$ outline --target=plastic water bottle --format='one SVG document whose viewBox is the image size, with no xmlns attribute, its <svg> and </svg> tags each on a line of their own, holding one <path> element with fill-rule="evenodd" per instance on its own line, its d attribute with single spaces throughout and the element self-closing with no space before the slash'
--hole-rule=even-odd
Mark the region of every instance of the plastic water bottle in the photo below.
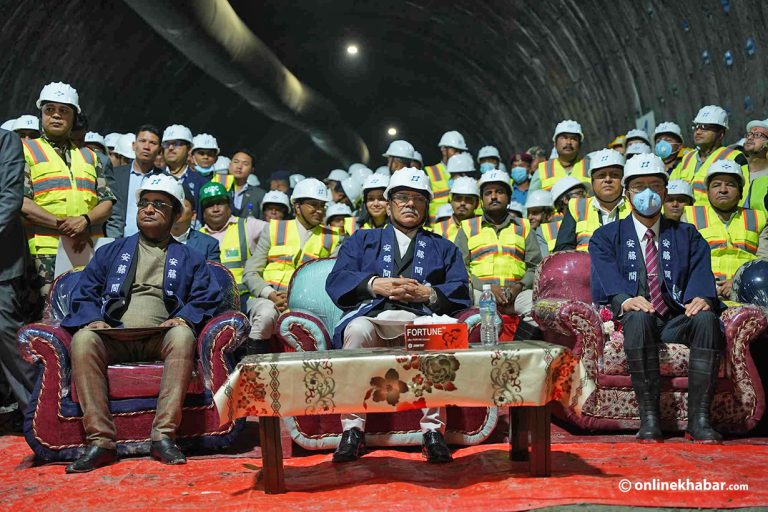
<svg viewBox="0 0 768 512">
<path fill-rule="evenodd" d="M 480 334 L 481 344 L 485 346 L 492 346 L 498 344 L 498 336 L 496 324 L 496 315 L 497 309 L 495 296 L 492 291 L 490 284 L 484 284 L 479 304 L 480 314 L 481 319 Z"/>
</svg>

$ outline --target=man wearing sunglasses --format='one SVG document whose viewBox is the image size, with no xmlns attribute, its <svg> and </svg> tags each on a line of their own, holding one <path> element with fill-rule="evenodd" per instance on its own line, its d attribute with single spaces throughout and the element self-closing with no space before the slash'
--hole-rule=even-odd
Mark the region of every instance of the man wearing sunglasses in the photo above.
<svg viewBox="0 0 768 512">
<path fill-rule="evenodd" d="M 184 398 L 192 376 L 196 334 L 215 313 L 223 298 L 223 293 L 201 254 L 174 239 L 171 235 L 173 224 L 181 214 L 184 194 L 181 184 L 170 175 L 158 175 L 148 179 L 136 193 L 138 233 L 105 246 L 98 251 L 82 273 L 77 287 L 73 290 L 69 313 L 60 325 L 74 332 L 71 344 L 72 377 L 83 413 L 83 426 L 88 446 L 81 457 L 66 468 L 67 473 L 87 472 L 117 461 L 115 426 L 110 413 L 107 380 L 107 365 L 113 363 L 164 359 L 164 366 L 154 421 L 149 436 L 151 443 L 151 455 L 165 464 L 183 464 L 187 461 L 175 442 L 176 431 L 181 421 Z M 92 329 L 158 327 L 170 329 L 131 341 L 114 339 L 107 331 L 96 332 Z"/>
<path fill-rule="evenodd" d="M 744 182 L 749 183 L 749 172 L 747 159 L 741 151 L 723 145 L 725 134 L 729 126 L 728 115 L 726 111 L 717 105 L 709 105 L 701 108 L 694 119 L 692 127 L 694 144 L 699 149 L 687 153 L 670 175 L 671 180 L 682 179 L 691 183 L 694 191 L 695 204 L 708 204 L 706 180 L 707 171 L 714 162 L 721 160 L 732 160 L 742 167 Z"/>
<path fill-rule="evenodd" d="M 348 349 L 371 347 L 403 347 L 404 326 L 418 316 L 437 314 L 452 314 L 471 305 L 467 273 L 459 250 L 449 241 L 422 228 L 429 214 L 429 204 L 433 197 L 429 179 L 424 171 L 413 168 L 402 168 L 393 175 L 384 193 L 390 223 L 382 229 L 358 230 L 341 246 L 336 263 L 326 282 L 326 291 L 336 305 L 346 312 L 333 335 L 333 347 Z M 429 463 L 448 463 L 453 459 L 444 438 L 445 414 L 443 409 L 429 408 L 423 410 L 421 425 L 423 435 L 423 454 Z M 333 458 L 334 463 L 356 460 L 364 450 L 365 414 L 344 414 L 342 418 L 342 438 Z"/>
</svg>

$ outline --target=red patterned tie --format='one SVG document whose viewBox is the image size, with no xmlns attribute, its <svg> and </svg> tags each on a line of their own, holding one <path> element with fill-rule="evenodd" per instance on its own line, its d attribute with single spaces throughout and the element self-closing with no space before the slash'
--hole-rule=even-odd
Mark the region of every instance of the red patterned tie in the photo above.
<svg viewBox="0 0 768 512">
<path fill-rule="evenodd" d="M 661 290 L 661 280 L 659 274 L 659 264 L 658 251 L 654 243 L 655 234 L 652 229 L 647 229 L 644 238 L 647 242 L 645 250 L 645 256 L 647 279 L 650 300 L 655 310 L 660 316 L 664 316 L 669 308 L 665 304 Z"/>
</svg>

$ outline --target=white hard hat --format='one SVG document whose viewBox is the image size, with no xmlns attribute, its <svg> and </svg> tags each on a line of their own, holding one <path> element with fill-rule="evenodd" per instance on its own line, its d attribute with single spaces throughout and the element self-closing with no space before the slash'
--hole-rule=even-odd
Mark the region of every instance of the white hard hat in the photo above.
<svg viewBox="0 0 768 512">
<path fill-rule="evenodd" d="M 368 190 L 381 189 L 386 189 L 389 183 L 390 179 L 388 175 L 385 175 L 376 173 L 366 178 L 366 179 L 362 188 L 362 194 L 364 195 Z"/>
<path fill-rule="evenodd" d="M 414 150 L 412 160 L 417 161 L 422 164 L 423 164 L 423 158 L 420 152 Z"/>
<path fill-rule="evenodd" d="M 334 203 L 330 205 L 326 208 L 325 220 L 326 224 L 332 216 L 337 216 L 342 215 L 346 217 L 350 217 L 354 215 L 348 205 L 341 203 Z"/>
<path fill-rule="evenodd" d="M 217 141 L 215 137 L 209 134 L 205 133 L 200 133 L 202 134 L 195 135 L 192 140 L 192 151 L 199 149 L 212 149 L 216 151 L 217 156 L 220 150 Z M 172 138 L 167 140 L 173 140 Z"/>
<path fill-rule="evenodd" d="M 454 178 L 450 190 L 450 194 L 472 195 L 480 197 L 480 192 L 478 182 L 474 178 L 466 176 Z"/>
<path fill-rule="evenodd" d="M 468 151 L 464 138 L 460 132 L 456 131 L 448 131 L 443 134 L 438 144 L 438 147 L 451 147 L 463 151 Z"/>
<path fill-rule="evenodd" d="M 135 154 L 132 145 L 136 138 L 135 134 L 131 133 L 126 134 L 122 134 L 118 139 L 112 152 L 118 154 L 130 159 L 135 159 Z"/>
<path fill-rule="evenodd" d="M 250 186 L 257 187 L 261 185 L 260 181 L 258 177 L 255 173 L 250 173 L 247 179 L 247 184 Z"/>
<path fill-rule="evenodd" d="M 106 148 L 105 138 L 100 134 L 96 132 L 88 132 L 85 134 L 84 141 L 86 143 L 95 143 L 100 145 Z"/>
<path fill-rule="evenodd" d="M 182 140 L 187 142 L 192 143 L 193 139 L 192 134 L 190 129 L 185 126 L 181 125 L 170 125 L 165 129 L 163 133 L 162 142 L 174 140 Z"/>
<path fill-rule="evenodd" d="M 625 150 L 625 156 L 635 155 L 642 154 L 647 154 L 652 153 L 651 147 L 647 144 L 643 142 L 635 142 L 627 146 Z"/>
<path fill-rule="evenodd" d="M 349 174 L 345 171 L 341 169 L 333 169 L 329 174 L 326 180 L 336 181 L 340 182 L 349 177 Z"/>
<path fill-rule="evenodd" d="M 755 127 L 759 127 L 768 130 L 768 119 L 764 119 L 766 120 L 753 120 L 748 123 L 746 127 L 747 131 L 749 131 L 753 128 Z"/>
<path fill-rule="evenodd" d="M 715 105 L 709 105 L 701 108 L 693 120 L 693 123 L 712 124 L 721 126 L 727 130 L 729 126 L 727 112 L 719 106 Z"/>
<path fill-rule="evenodd" d="M 225 156 L 218 156 L 217 160 L 213 163 L 212 170 L 219 174 L 228 174 L 229 170 L 229 167 L 231 163 L 231 159 Z"/>
<path fill-rule="evenodd" d="M 366 164 L 360 163 L 352 163 L 348 168 L 348 172 L 350 175 L 357 169 L 363 168 L 367 168 Z"/>
<path fill-rule="evenodd" d="M 16 120 L 17 119 L 13 118 L 3 122 L 1 126 L 0 124 L 0 129 L 9 130 L 7 131 L 12 131 L 14 124 Z"/>
<path fill-rule="evenodd" d="M 40 124 L 38 116 L 27 115 L 23 115 L 15 120 L 12 130 L 31 130 L 40 131 Z"/>
<path fill-rule="evenodd" d="M 436 212 L 435 219 L 438 220 L 449 218 L 453 215 L 454 212 L 451 204 L 444 204 L 439 206 Z"/>
<path fill-rule="evenodd" d="M 37 108 L 41 110 L 44 103 L 51 102 L 66 104 L 71 105 L 80 113 L 81 109 L 79 105 L 79 97 L 77 91 L 68 84 L 61 82 L 53 82 L 44 86 L 41 91 L 38 99 L 36 103 Z"/>
<path fill-rule="evenodd" d="M 691 198 L 691 199 L 695 199 L 691 184 L 687 180 L 670 180 L 667 186 L 667 191 L 668 195 L 685 195 Z"/>
<path fill-rule="evenodd" d="M 122 134 L 115 132 L 114 132 L 107 134 L 104 138 L 104 143 L 107 148 L 111 150 L 115 147 L 117 141 Z"/>
<path fill-rule="evenodd" d="M 554 208 L 551 191 L 540 189 L 529 192 L 527 195 L 525 206 L 526 209 L 541 207 L 546 208 Z"/>
<path fill-rule="evenodd" d="M 719 174 L 724 174 L 733 175 L 737 177 L 742 188 L 744 185 L 744 178 L 741 166 L 732 160 L 719 160 L 711 164 L 711 165 L 707 171 L 705 181 L 707 188 L 713 176 Z"/>
<path fill-rule="evenodd" d="M 574 133 L 579 135 L 582 142 L 584 137 L 581 125 L 577 121 L 571 120 L 564 120 L 557 124 L 552 138 L 553 142 L 556 140 L 558 135 L 565 133 Z"/>
<path fill-rule="evenodd" d="M 389 200 L 389 192 L 397 188 L 405 188 L 425 193 L 431 201 L 433 197 L 429 179 L 423 170 L 410 167 L 406 167 L 398 171 L 391 176 L 389 183 L 384 193 L 385 199 Z"/>
<path fill-rule="evenodd" d="M 340 183 L 344 193 L 353 205 L 357 205 L 362 196 L 362 186 L 360 181 L 351 176 Z"/>
<path fill-rule="evenodd" d="M 390 176 L 391 173 L 388 167 L 389 166 L 381 166 L 376 169 L 375 174 L 382 174 L 380 175 Z"/>
<path fill-rule="evenodd" d="M 493 146 L 484 146 L 480 148 L 477 157 L 478 163 L 481 159 L 491 157 L 498 158 L 496 159 L 501 160 L 500 154 L 497 148 Z"/>
<path fill-rule="evenodd" d="M 356 179 L 360 183 L 364 183 L 367 177 L 373 174 L 372 170 L 366 167 L 362 167 L 354 169 L 354 171 L 350 173 L 349 177 Z"/>
<path fill-rule="evenodd" d="M 511 201 L 508 205 L 507 207 L 508 211 L 519 213 L 522 217 L 524 209 L 524 208 L 522 204 L 516 201 Z"/>
<path fill-rule="evenodd" d="M 290 202 L 288 197 L 285 193 L 280 191 L 274 190 L 266 193 L 263 198 L 261 205 L 263 210 L 264 205 L 268 203 L 280 204 L 283 205 L 290 211 Z"/>
<path fill-rule="evenodd" d="M 556 182 L 551 189 L 551 195 L 553 203 L 556 203 L 561 196 L 570 190 L 578 186 L 583 187 L 586 191 L 586 184 L 572 176 L 565 176 Z"/>
<path fill-rule="evenodd" d="M 624 174 L 622 180 L 622 186 L 626 187 L 627 182 L 632 178 L 642 176 L 659 176 L 663 178 L 666 183 L 668 181 L 668 177 L 663 160 L 655 154 L 649 153 L 642 153 L 635 156 L 627 161 L 624 168 Z"/>
<path fill-rule="evenodd" d="M 324 183 L 314 178 L 307 178 L 296 185 L 291 196 L 291 202 L 294 202 L 299 199 L 314 199 L 326 202 L 331 200 L 328 189 Z"/>
<path fill-rule="evenodd" d="M 301 174 L 295 173 L 296 174 L 291 174 L 289 177 L 289 184 L 290 188 L 294 188 L 297 184 L 307 178 L 305 176 Z"/>
<path fill-rule="evenodd" d="M 663 122 L 656 126 L 654 133 L 654 139 L 659 135 L 664 133 L 676 135 L 682 142 L 683 138 L 682 131 L 679 125 L 673 122 Z"/>
<path fill-rule="evenodd" d="M 169 175 L 163 174 L 157 174 L 149 177 L 143 181 L 140 187 L 136 191 L 135 198 L 138 203 L 143 193 L 149 191 L 155 191 L 167 193 L 171 196 L 178 202 L 177 207 L 180 208 L 184 201 L 185 196 L 182 184 L 175 178 Z"/>
<path fill-rule="evenodd" d="M 641 139 L 650 145 L 651 141 L 646 131 L 641 129 L 631 129 L 626 133 L 625 137 L 625 141 L 633 138 L 637 138 Z"/>
<path fill-rule="evenodd" d="M 511 193 L 512 188 L 510 182 L 510 176 L 505 172 L 498 169 L 493 169 L 484 173 L 481 177 L 479 181 L 479 187 L 481 192 L 484 185 L 488 183 L 501 183 L 505 184 L 508 189 Z"/>
<path fill-rule="evenodd" d="M 612 149 L 601 149 L 590 154 L 589 162 L 590 168 L 590 174 L 599 169 L 607 167 L 618 166 L 623 168 L 625 164 L 625 157 L 619 152 Z"/>
<path fill-rule="evenodd" d="M 446 171 L 451 174 L 456 173 L 470 173 L 475 171 L 475 166 L 471 154 L 464 152 L 466 153 L 459 153 L 455 154 L 448 159 L 446 166 Z"/>
<path fill-rule="evenodd" d="M 404 140 L 396 140 L 391 142 L 386 152 L 381 156 L 386 157 L 395 157 L 402 158 L 408 160 L 413 160 L 414 152 L 414 147 L 408 142 Z"/>
</svg>

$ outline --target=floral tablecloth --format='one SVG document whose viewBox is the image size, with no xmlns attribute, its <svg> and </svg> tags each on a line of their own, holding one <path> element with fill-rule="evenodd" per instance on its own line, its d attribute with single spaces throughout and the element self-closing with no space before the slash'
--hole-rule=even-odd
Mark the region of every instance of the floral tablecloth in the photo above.
<svg viewBox="0 0 768 512">
<path fill-rule="evenodd" d="M 479 347 L 449 352 L 410 352 L 388 348 L 286 353 L 249 356 L 245 357 L 214 397 L 222 424 L 245 416 L 290 416 L 358 412 L 392 412 L 416 408 L 449 406 L 498 406 L 543 405 L 552 400 L 568 400 L 577 362 L 568 349 L 558 345 L 535 341 L 517 341 L 490 347 Z"/>
</svg>

